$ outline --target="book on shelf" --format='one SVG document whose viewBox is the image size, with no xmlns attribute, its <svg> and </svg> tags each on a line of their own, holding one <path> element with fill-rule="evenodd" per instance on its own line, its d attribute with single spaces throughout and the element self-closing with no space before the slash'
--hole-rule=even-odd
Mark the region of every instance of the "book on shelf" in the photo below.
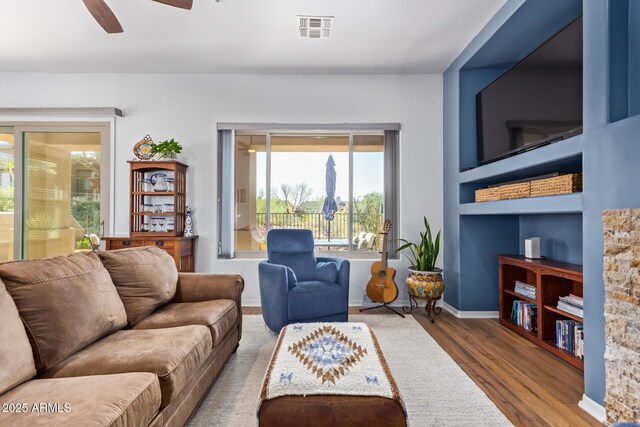
<svg viewBox="0 0 640 427">
<path fill-rule="evenodd" d="M 584 358 L 584 333 L 583 328 L 584 327 L 580 326 L 576 328 L 576 345 L 574 354 L 579 358 L 582 359 Z"/>
<path fill-rule="evenodd" d="M 583 300 L 581 297 L 571 294 L 565 297 L 560 297 L 558 303 L 557 308 L 568 313 L 578 316 L 582 318 L 583 316 Z"/>
<path fill-rule="evenodd" d="M 536 287 L 517 280 L 515 282 L 515 287 L 514 291 L 518 294 L 534 300 L 536 299 L 536 291 L 537 293 Z"/>
<path fill-rule="evenodd" d="M 568 352 L 581 359 L 584 357 L 584 348 L 583 344 L 584 340 L 583 323 L 571 320 L 556 320 L 556 337 L 555 342 L 556 346 Z"/>
<path fill-rule="evenodd" d="M 574 294 L 570 294 L 570 295 L 564 297 L 560 297 L 560 300 L 572 305 L 582 308 L 583 306 L 583 298 L 575 295 Z"/>
<path fill-rule="evenodd" d="M 511 322 L 533 333 L 537 333 L 538 319 L 538 309 L 537 304 L 519 300 L 513 301 L 513 306 L 511 318 Z"/>
</svg>

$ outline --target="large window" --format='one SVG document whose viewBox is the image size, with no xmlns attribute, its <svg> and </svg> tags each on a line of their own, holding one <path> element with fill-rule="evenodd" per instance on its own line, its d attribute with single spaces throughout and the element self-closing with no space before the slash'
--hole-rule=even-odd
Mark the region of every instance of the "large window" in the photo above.
<svg viewBox="0 0 640 427">
<path fill-rule="evenodd" d="M 104 232 L 103 222 L 108 215 L 109 185 L 109 127 L 104 125 L 84 125 L 18 125 L 11 127 L 0 128 L 0 261 L 23 258 L 28 259 L 56 256 L 91 249 L 87 234 Z"/>
<path fill-rule="evenodd" d="M 221 150 L 220 201 L 221 224 L 219 252 L 222 257 L 243 256 L 266 251 L 266 233 L 271 229 L 284 228 L 302 228 L 312 230 L 317 251 L 338 251 L 364 254 L 369 257 L 378 252 L 382 241 L 379 234 L 385 218 L 395 219 L 395 152 L 397 148 L 397 131 L 371 130 L 312 131 L 285 131 L 221 130 L 220 135 Z"/>
</svg>

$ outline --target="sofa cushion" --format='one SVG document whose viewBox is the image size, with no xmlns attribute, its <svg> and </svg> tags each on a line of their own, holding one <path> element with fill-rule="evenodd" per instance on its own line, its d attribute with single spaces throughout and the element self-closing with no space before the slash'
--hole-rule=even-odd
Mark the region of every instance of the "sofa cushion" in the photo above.
<svg viewBox="0 0 640 427">
<path fill-rule="evenodd" d="M 332 262 L 319 262 L 316 266 L 315 276 L 315 280 L 328 282 L 332 283 L 336 282 L 338 276 L 338 272 L 337 268 L 336 263 Z"/>
<path fill-rule="evenodd" d="M 143 247 L 139 248 L 129 248 L 111 251 L 101 251 L 97 253 L 109 273 L 124 304 L 129 325 L 134 325 L 156 309 L 172 300 L 176 292 L 178 273 L 173 259 L 167 252 L 155 247 Z"/>
<path fill-rule="evenodd" d="M 133 329 L 155 329 L 191 325 L 203 325 L 209 328 L 212 338 L 212 343 L 214 347 L 218 344 L 227 333 L 237 324 L 238 312 L 234 301 L 225 299 L 213 300 L 189 303 L 176 303 L 168 304 L 141 321 L 134 326 Z"/>
<path fill-rule="evenodd" d="M 162 396 L 161 408 L 167 406 L 180 392 L 191 377 L 202 365 L 211 351 L 212 345 L 211 335 L 207 327 L 200 325 L 144 330 L 120 330 L 73 355 L 44 373 L 41 377 L 56 378 L 131 372 L 148 372 L 158 375 Z"/>
<path fill-rule="evenodd" d="M 290 320 L 304 320 L 346 312 L 348 308 L 348 296 L 346 290 L 339 285 L 333 283 L 321 281 L 299 281 L 295 288 L 291 289 L 288 294 L 288 316 Z"/>
<path fill-rule="evenodd" d="M 160 387 L 156 376 L 148 373 L 129 373 L 124 374 L 52 379 L 40 379 L 29 381 L 0 396 L 0 404 L 26 404 L 28 410 L 24 412 L 0 412 L 0 425 L 27 427 L 39 425 L 76 426 L 145 426 L 157 413 L 160 406 Z M 52 404 L 56 406 L 44 407 L 38 411 L 33 409 L 39 409 L 42 404 Z"/>
<path fill-rule="evenodd" d="M 68 256 L 45 259 L 18 261 L 0 264 L 0 276 L 14 300 L 27 331 L 33 350 L 36 367 L 39 371 L 43 371 L 70 355 L 108 334 L 126 325 L 126 312 L 108 273 L 94 253 L 89 254 L 73 254 Z"/>
<path fill-rule="evenodd" d="M 19 316 L 18 311 L 13 300 L 7 291 L 4 283 L 0 280 L 0 394 L 13 387 L 35 376 L 36 371 L 31 346 L 22 322 Z"/>
</svg>

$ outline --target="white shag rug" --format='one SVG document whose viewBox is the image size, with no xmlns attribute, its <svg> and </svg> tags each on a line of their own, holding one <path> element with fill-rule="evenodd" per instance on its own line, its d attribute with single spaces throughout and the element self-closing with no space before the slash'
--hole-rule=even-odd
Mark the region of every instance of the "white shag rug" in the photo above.
<svg viewBox="0 0 640 427">
<path fill-rule="evenodd" d="M 349 321 L 367 323 L 372 327 L 406 405 L 410 427 L 431 426 L 508 426 L 512 425 L 495 405 L 422 327 L 411 315 L 403 319 L 398 316 L 382 315 L 349 315 Z M 257 426 L 256 410 L 262 381 L 278 337 L 266 327 L 261 315 L 244 315 L 243 320 L 243 335 L 237 353 L 231 356 L 210 390 L 188 424 L 191 427 L 220 426 Z"/>
</svg>

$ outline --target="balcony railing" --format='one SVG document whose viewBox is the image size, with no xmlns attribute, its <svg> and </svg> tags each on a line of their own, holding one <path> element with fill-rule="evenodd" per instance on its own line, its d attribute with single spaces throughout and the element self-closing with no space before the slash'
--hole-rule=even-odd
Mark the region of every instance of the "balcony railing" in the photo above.
<svg viewBox="0 0 640 427">
<path fill-rule="evenodd" d="M 274 213 L 270 214 L 270 228 L 285 229 L 294 229 L 299 228 L 311 230 L 315 239 L 350 239 L 349 232 L 349 214 L 344 212 L 339 212 L 334 215 L 334 219 L 330 223 L 325 218 L 323 213 Z M 379 233 L 383 221 L 382 214 L 377 215 L 353 213 L 353 236 L 358 236 L 361 232 L 370 233 Z M 266 213 L 256 213 L 256 226 L 266 227 Z"/>
</svg>

